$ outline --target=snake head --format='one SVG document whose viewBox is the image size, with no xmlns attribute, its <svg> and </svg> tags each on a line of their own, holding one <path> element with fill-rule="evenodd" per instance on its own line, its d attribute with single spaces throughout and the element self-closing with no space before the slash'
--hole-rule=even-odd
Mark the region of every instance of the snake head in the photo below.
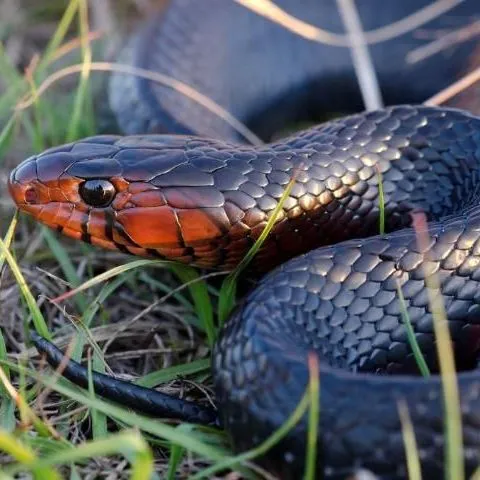
<svg viewBox="0 0 480 480">
<path fill-rule="evenodd" d="M 128 137 L 110 136 L 98 136 L 48 150 L 21 163 L 10 175 L 9 191 L 19 209 L 31 215 L 38 221 L 71 237 L 103 247 L 135 254 L 159 257 L 195 263 L 202 266 L 217 266 L 220 253 L 218 241 L 228 230 L 230 223 L 223 207 L 224 195 L 214 186 L 213 178 L 198 164 L 190 162 L 186 153 L 186 145 L 193 137 L 157 135 Z"/>
</svg>

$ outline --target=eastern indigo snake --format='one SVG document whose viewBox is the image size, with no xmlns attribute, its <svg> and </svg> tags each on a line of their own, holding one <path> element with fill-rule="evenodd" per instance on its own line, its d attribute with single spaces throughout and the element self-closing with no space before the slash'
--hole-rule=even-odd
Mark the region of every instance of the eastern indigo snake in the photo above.
<svg viewBox="0 0 480 480">
<path fill-rule="evenodd" d="M 296 181 L 273 230 L 253 263 L 262 271 L 275 267 L 246 298 L 228 321 L 211 355 L 218 412 L 157 393 L 99 375 L 95 377 L 95 392 L 149 413 L 208 424 L 222 423 L 238 451 L 257 445 L 284 422 L 304 393 L 308 380 L 307 355 L 313 351 L 320 358 L 320 411 L 318 471 L 328 478 L 343 478 L 357 467 L 369 468 L 386 479 L 406 476 L 404 447 L 398 412 L 398 400 L 404 400 L 411 415 L 425 478 L 439 478 L 444 468 L 444 433 L 441 385 L 438 377 L 424 378 L 412 375 L 417 370 L 404 325 L 398 291 L 400 286 L 418 342 L 432 371 L 437 367 L 433 322 L 425 278 L 435 274 L 439 278 L 458 366 L 466 370 L 458 374 L 462 411 L 465 467 L 470 473 L 478 466 L 480 454 L 480 373 L 474 369 L 480 344 L 480 214 L 478 185 L 480 161 L 480 119 L 459 110 L 407 105 L 344 117 L 295 134 L 280 141 L 256 147 L 235 143 L 236 134 L 219 120 L 195 107 L 190 110 L 173 92 L 116 77 L 113 81 L 113 107 L 123 95 L 127 107 L 120 109 L 119 122 L 124 129 L 175 130 L 186 135 L 97 136 L 55 148 L 26 160 L 11 175 L 9 190 L 20 209 L 69 236 L 108 248 L 195 264 L 202 267 L 228 269 L 237 264 L 261 232 L 293 174 Z M 241 72 L 245 92 L 223 86 L 217 99 L 243 119 L 272 117 L 276 98 L 289 91 L 291 95 L 284 104 L 296 116 L 309 100 L 301 94 L 301 84 L 350 78 L 350 67 L 330 55 L 323 66 L 295 70 L 275 81 L 276 72 L 260 67 L 260 57 L 268 64 L 270 56 L 251 47 L 249 52 L 264 78 L 248 87 Z M 146 61 L 146 41 L 163 37 L 160 53 L 167 55 L 180 30 L 189 40 L 183 47 L 190 61 L 169 68 L 181 78 L 212 89 L 221 84 L 220 76 L 201 76 L 202 61 L 194 62 L 197 42 L 210 35 L 211 21 L 204 12 L 205 26 L 198 20 L 205 8 L 186 0 L 174 2 L 161 21 L 152 24 L 126 49 L 125 58 Z M 300 65 L 307 65 L 312 45 L 232 4 L 211 15 L 223 29 L 237 22 L 289 48 L 284 55 L 289 62 L 296 56 Z M 264 457 L 264 465 L 284 478 L 299 478 L 305 465 L 306 419 Z M 382 62 L 389 53 L 375 46 L 381 80 L 396 82 L 418 78 L 406 96 L 407 101 L 420 101 L 462 69 L 456 56 L 446 79 L 416 67 L 409 73 Z M 429 219 L 429 245 L 420 247 L 410 221 L 412 210 L 423 210 Z M 388 2 L 391 8 L 370 16 L 370 29 L 396 18 L 398 8 L 409 14 L 410 2 Z M 55 366 L 63 354 L 34 333 L 33 340 Z M 387 235 L 378 235 L 380 172 L 383 186 Z M 71 362 L 64 375 L 85 386 L 85 369 Z M 457 11 L 456 21 L 471 14 L 472 2 L 464 2 Z M 304 3 L 314 13 L 334 6 L 328 2 L 316 10 L 318 2 Z M 225 71 L 233 78 L 235 72 L 254 70 L 239 64 Z M 233 34 L 219 49 L 243 43 Z M 209 62 L 229 62 L 225 55 L 212 56 Z M 267 81 L 272 82 L 272 97 L 265 97 Z M 216 134 L 218 141 L 190 133 Z M 155 100 L 142 102 L 135 90 Z M 135 116 L 124 115 L 135 104 Z M 157 58 L 159 70 L 168 67 Z M 318 97 L 320 106 L 329 94 Z M 259 132 L 268 136 L 269 125 Z M 276 128 L 285 122 L 278 116 Z M 270 54 L 279 60 L 277 49 Z"/>
</svg>

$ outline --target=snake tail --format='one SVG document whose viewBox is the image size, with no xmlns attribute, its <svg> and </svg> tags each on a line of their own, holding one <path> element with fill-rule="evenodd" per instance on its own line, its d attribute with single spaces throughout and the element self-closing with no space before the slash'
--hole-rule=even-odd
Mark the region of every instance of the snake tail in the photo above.
<svg viewBox="0 0 480 480">
<path fill-rule="evenodd" d="M 219 425 L 218 415 L 215 410 L 192 402 L 172 397 L 152 389 L 143 387 L 96 372 L 91 373 L 95 393 L 107 399 L 142 413 L 153 416 L 179 420 L 185 422 L 206 425 Z M 30 337 L 40 354 L 44 354 L 51 367 L 55 369 L 62 365 L 62 375 L 75 384 L 88 389 L 89 371 L 78 363 L 72 360 L 65 362 L 66 357 L 62 351 L 35 331 L 30 331 Z"/>
</svg>

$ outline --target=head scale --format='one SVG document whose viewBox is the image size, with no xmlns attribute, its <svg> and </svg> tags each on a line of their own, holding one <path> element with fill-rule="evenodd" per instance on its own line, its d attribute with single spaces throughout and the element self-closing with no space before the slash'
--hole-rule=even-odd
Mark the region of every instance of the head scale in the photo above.
<svg viewBox="0 0 480 480">
<path fill-rule="evenodd" d="M 141 137 L 100 136 L 48 150 L 40 155 L 27 159 L 12 172 L 9 182 L 10 194 L 19 208 L 32 215 L 39 221 L 69 236 L 107 248 L 142 255 L 153 256 L 195 263 L 202 266 L 217 267 L 225 260 L 224 246 L 231 222 L 225 211 L 225 197 L 215 186 L 212 175 L 187 160 L 185 149 L 190 137 L 163 135 Z"/>
</svg>

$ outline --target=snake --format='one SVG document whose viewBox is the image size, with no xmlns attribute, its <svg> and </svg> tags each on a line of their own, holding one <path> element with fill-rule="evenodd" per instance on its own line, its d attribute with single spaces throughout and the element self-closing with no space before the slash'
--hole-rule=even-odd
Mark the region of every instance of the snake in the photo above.
<svg viewBox="0 0 480 480">
<path fill-rule="evenodd" d="M 424 478 L 438 478 L 445 473 L 444 405 L 435 334 L 435 315 L 429 280 L 437 279 L 455 354 L 463 443 L 461 456 L 466 473 L 472 473 L 480 462 L 480 373 L 476 368 L 480 343 L 480 117 L 456 108 L 415 105 L 465 67 L 455 55 L 446 78 L 419 72 L 419 65 L 398 73 L 398 66 L 382 63 L 389 52 L 377 45 L 373 49 L 381 77 L 397 85 L 409 78 L 412 86 L 404 104 L 342 116 L 261 145 L 248 145 L 235 129 L 165 88 L 115 74 L 111 80 L 111 104 L 126 135 L 103 134 L 55 147 L 28 158 L 13 170 L 7 186 L 16 205 L 36 220 L 72 238 L 126 253 L 176 261 L 208 269 L 231 270 L 239 264 L 263 231 L 290 183 L 291 187 L 270 232 L 250 265 L 261 276 L 255 288 L 241 301 L 222 329 L 212 351 L 212 372 L 217 409 L 180 399 L 96 372 L 92 376 L 95 393 L 150 415 L 224 428 L 237 452 L 258 446 L 285 423 L 305 394 L 311 378 L 311 358 L 318 358 L 320 386 L 316 465 L 319 478 L 342 479 L 365 467 L 383 479 L 400 479 L 408 476 L 399 405 L 409 412 Z M 313 65 L 314 45 L 232 3 L 212 11 L 199 2 L 177 0 L 129 41 L 121 57 L 139 67 L 166 68 L 207 92 L 220 90 L 215 99 L 254 127 L 248 118 L 276 118 L 275 101 L 288 91 L 285 107 L 295 117 L 312 93 L 300 94 L 301 86 L 346 79 L 352 72 L 342 50 Z M 282 479 L 299 478 L 304 474 L 309 424 L 305 414 L 292 429 L 257 461 Z M 255 58 L 260 77 L 237 58 L 224 75 L 237 77 L 231 89 L 218 72 L 212 77 L 205 74 L 215 62 L 229 62 L 233 59 L 201 44 L 206 39 L 225 51 L 242 46 Z M 332 12 L 333 2 L 283 2 L 278 3 L 313 23 L 328 10 L 334 28 L 338 19 Z M 365 0 L 369 30 L 412 9 L 413 2 L 390 2 L 381 13 Z M 252 39 L 233 34 L 221 46 L 211 33 L 216 28 L 232 32 L 232 25 L 247 27 L 274 48 L 261 55 Z M 64 352 L 34 331 L 31 340 L 55 368 L 64 360 Z M 408 334 L 405 315 L 432 375 L 420 377 Z M 79 385 L 88 386 L 88 371 L 72 360 L 64 364 L 63 375 Z M 471 13 L 472 2 L 460 2 L 455 19 Z M 380 200 L 384 203 L 385 232 L 379 232 Z M 176 47 L 183 44 L 186 60 L 181 64 Z M 268 139 L 271 125 L 255 130 Z M 413 227 L 412 218 L 428 220 Z M 257 80 L 248 88 L 245 75 Z M 274 127 L 284 126 L 281 115 Z M 147 55 L 146 44 L 156 47 Z M 417 8 L 429 2 L 414 2 Z"/>
</svg>

